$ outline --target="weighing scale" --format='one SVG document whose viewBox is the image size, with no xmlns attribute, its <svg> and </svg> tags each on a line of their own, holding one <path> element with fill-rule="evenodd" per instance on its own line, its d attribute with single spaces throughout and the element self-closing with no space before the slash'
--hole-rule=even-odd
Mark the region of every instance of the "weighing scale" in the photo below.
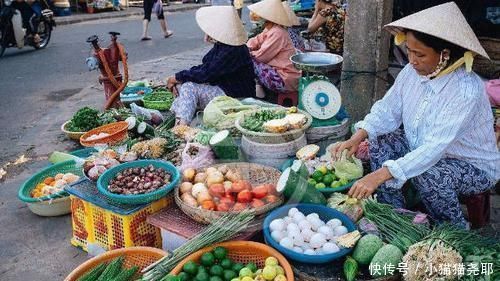
<svg viewBox="0 0 500 281">
<path fill-rule="evenodd" d="M 294 55 L 290 59 L 296 68 L 303 71 L 302 76 L 299 81 L 298 104 L 299 108 L 308 112 L 313 118 L 312 127 L 334 126 L 340 123 L 335 117 L 341 107 L 341 97 L 338 88 L 323 74 L 339 69 L 343 60 L 341 56 L 329 53 L 312 52 L 310 53 L 302 53 Z"/>
</svg>

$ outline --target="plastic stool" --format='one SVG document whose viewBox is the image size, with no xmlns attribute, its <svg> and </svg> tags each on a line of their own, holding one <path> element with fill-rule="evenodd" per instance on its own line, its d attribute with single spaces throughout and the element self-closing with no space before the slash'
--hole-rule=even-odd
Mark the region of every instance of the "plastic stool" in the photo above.
<svg viewBox="0 0 500 281">
<path fill-rule="evenodd" d="M 298 102 L 298 92 L 286 92 L 284 93 L 278 93 L 278 99 L 277 103 L 280 105 L 285 106 L 297 106 Z"/>
<path fill-rule="evenodd" d="M 471 228 L 474 229 L 480 228 L 484 226 L 489 223 L 490 217 L 490 190 L 476 195 L 465 196 L 461 198 L 463 202 L 466 206 L 468 215 L 468 219 L 471 224 Z"/>
</svg>

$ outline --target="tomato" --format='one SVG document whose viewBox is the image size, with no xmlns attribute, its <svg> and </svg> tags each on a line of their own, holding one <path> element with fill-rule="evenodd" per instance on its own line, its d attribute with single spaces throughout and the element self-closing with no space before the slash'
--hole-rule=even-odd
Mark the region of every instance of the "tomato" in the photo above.
<svg viewBox="0 0 500 281">
<path fill-rule="evenodd" d="M 255 187 L 254 187 L 252 191 L 253 196 L 258 199 L 261 199 L 268 195 L 268 187 L 265 185 L 260 185 Z"/>
<path fill-rule="evenodd" d="M 251 207 L 256 209 L 261 207 L 265 206 L 265 203 L 261 200 L 257 199 L 253 199 L 251 205 Z"/>
<path fill-rule="evenodd" d="M 203 209 L 208 210 L 215 210 L 215 203 L 211 200 L 207 200 L 203 201 L 201 205 Z"/>
<path fill-rule="evenodd" d="M 216 210 L 219 211 L 226 212 L 230 210 L 231 209 L 231 205 L 226 203 L 220 203 L 216 205 Z"/>
<path fill-rule="evenodd" d="M 242 203 L 247 203 L 251 202 L 252 198 L 252 193 L 248 190 L 244 190 L 240 192 L 239 192 L 237 196 L 237 202 Z"/>
<path fill-rule="evenodd" d="M 247 209 L 248 205 L 244 203 L 237 203 L 233 206 L 232 210 L 235 211 L 242 211 L 246 209 Z"/>
<path fill-rule="evenodd" d="M 224 184 L 211 184 L 209 188 L 209 193 L 210 195 L 215 197 L 219 197 L 219 198 L 224 196 L 225 194 L 225 189 L 223 185 Z"/>
<path fill-rule="evenodd" d="M 266 188 L 267 186 L 268 194 L 272 194 L 277 195 L 276 186 L 273 184 L 265 184 Z"/>
<path fill-rule="evenodd" d="M 265 202 L 270 203 L 274 203 L 278 201 L 280 199 L 277 196 L 273 195 L 269 195 L 265 197 L 264 200 Z"/>
<path fill-rule="evenodd" d="M 221 198 L 220 199 L 220 203 L 222 203 L 227 204 L 231 206 L 234 205 L 235 201 L 233 197 L 231 196 L 225 196 Z"/>
<path fill-rule="evenodd" d="M 232 184 L 232 192 L 236 193 L 240 193 L 242 191 L 246 190 L 250 191 L 251 189 L 251 185 L 248 181 L 242 180 L 238 180 Z"/>
</svg>

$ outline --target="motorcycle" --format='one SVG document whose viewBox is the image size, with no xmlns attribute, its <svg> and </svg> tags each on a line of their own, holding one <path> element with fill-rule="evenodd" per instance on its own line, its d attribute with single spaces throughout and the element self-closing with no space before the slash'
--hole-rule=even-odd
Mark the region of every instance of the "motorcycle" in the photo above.
<svg viewBox="0 0 500 281">
<path fill-rule="evenodd" d="M 20 49 L 28 45 L 37 49 L 42 49 L 46 47 L 50 40 L 52 31 L 56 24 L 53 18 L 54 13 L 49 9 L 47 4 L 43 3 L 45 7 L 41 12 L 41 16 L 38 17 L 39 23 L 37 32 L 41 38 L 37 45 L 33 40 L 33 36 L 31 36 L 23 26 L 22 16 L 20 11 L 11 6 L 13 0 L 1 0 L 0 4 L 0 57 L 2 57 L 6 49 L 12 47 L 16 47 Z"/>
</svg>

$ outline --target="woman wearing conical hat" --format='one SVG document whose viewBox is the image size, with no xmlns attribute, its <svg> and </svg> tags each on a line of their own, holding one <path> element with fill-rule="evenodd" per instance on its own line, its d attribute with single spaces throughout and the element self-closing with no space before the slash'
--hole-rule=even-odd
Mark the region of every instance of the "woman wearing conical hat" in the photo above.
<svg viewBox="0 0 500 281">
<path fill-rule="evenodd" d="M 214 97 L 225 95 L 237 98 L 251 97 L 255 96 L 255 78 L 252 59 L 246 45 L 247 35 L 235 9 L 231 6 L 213 6 L 200 8 L 196 14 L 196 20 L 199 26 L 205 33 L 206 41 L 214 43 L 213 48 L 203 57 L 202 64 L 179 72 L 167 79 L 167 87 L 173 91 L 176 96 L 171 108 L 175 114 L 179 124 L 189 124 L 192 120 L 197 109 L 203 109 Z"/>
<path fill-rule="evenodd" d="M 474 55 L 488 57 L 469 25 L 454 2 L 449 2 L 405 17 L 386 26 L 391 32 L 397 32 L 396 43 L 406 42 L 410 62 L 399 74 L 394 84 L 382 99 L 375 103 L 366 117 L 355 125 L 357 131 L 350 139 L 335 146 L 331 152 L 335 159 L 346 148 L 351 153 L 356 152 L 361 142 L 368 137 L 370 159 L 373 172 L 358 180 L 349 191 L 349 195 L 358 198 L 365 198 L 377 192 L 377 200 L 399 207 L 406 207 L 401 188 L 408 179 L 417 191 L 431 218 L 438 223 L 449 222 L 464 227 L 468 227 L 458 200 L 459 196 L 468 196 L 485 192 L 494 187 L 500 176 L 500 154 L 496 145 L 493 129 L 493 117 L 482 80 L 471 69 Z"/>
<path fill-rule="evenodd" d="M 296 52 L 287 30 L 286 27 L 292 26 L 289 17 L 280 0 L 265 0 L 248 6 L 251 12 L 252 12 L 265 21 L 265 27 L 262 32 L 247 42 L 249 48 L 253 57 L 255 73 L 259 84 L 275 93 L 289 92 L 293 92 L 297 91 L 299 78 L 301 74 L 293 65 L 289 58 Z"/>
</svg>

